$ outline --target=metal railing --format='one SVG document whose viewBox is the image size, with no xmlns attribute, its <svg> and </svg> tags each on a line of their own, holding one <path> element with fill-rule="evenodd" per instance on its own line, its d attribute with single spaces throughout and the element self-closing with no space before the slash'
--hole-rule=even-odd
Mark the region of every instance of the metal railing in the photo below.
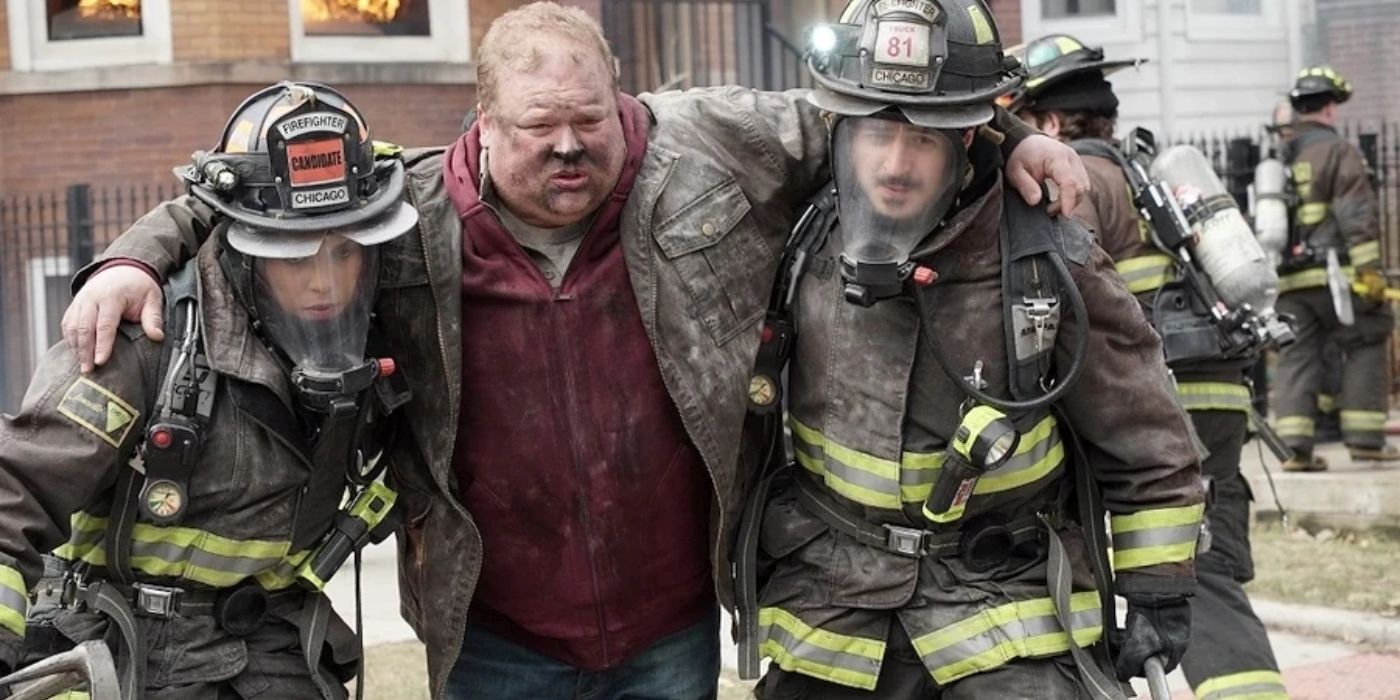
<svg viewBox="0 0 1400 700">
<path fill-rule="evenodd" d="M 175 194 L 175 186 L 140 186 L 93 188 L 86 184 L 74 184 L 61 191 L 21 196 L 0 197 L 0 411 L 10 412 L 17 409 L 31 373 L 46 349 L 60 340 L 59 322 L 70 300 L 70 276 L 93 259 L 95 251 L 100 250 L 149 209 Z"/>
<path fill-rule="evenodd" d="M 603 4 L 603 27 L 618 58 L 622 89 L 630 93 L 733 84 L 771 90 L 809 85 L 799 49 L 771 24 L 769 0 L 611 0 Z"/>
</svg>

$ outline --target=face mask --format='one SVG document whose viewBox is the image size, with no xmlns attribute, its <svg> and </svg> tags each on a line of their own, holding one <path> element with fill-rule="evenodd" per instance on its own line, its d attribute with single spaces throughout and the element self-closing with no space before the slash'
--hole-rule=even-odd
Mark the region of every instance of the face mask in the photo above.
<svg viewBox="0 0 1400 700">
<path fill-rule="evenodd" d="M 833 157 L 843 244 L 841 266 L 847 300 L 867 307 L 879 300 L 899 295 L 913 267 L 908 256 L 942 219 L 955 201 L 967 158 L 958 132 L 933 129 L 881 117 L 856 117 L 843 119 L 835 126 Z"/>
</svg>

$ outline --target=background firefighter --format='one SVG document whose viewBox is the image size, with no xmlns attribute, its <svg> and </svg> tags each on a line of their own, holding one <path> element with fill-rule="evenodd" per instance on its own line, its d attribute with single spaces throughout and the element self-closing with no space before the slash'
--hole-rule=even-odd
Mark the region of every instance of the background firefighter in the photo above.
<svg viewBox="0 0 1400 700">
<path fill-rule="evenodd" d="M 1186 361 L 1173 365 L 1178 400 L 1187 411 L 1208 454 L 1201 466 L 1212 496 L 1206 511 L 1212 547 L 1196 557 L 1197 593 L 1191 600 L 1192 639 L 1181 665 L 1198 699 L 1227 697 L 1247 687 L 1261 700 L 1287 698 L 1265 628 L 1254 613 L 1241 585 L 1254 577 L 1248 534 L 1251 493 L 1239 467 L 1252 398 L 1245 374 L 1261 354 L 1256 350 L 1235 358 L 1219 357 Z M 1137 294 L 1150 318 L 1162 285 L 1178 278 L 1176 260 L 1154 242 L 1151 224 L 1143 218 L 1134 199 L 1135 191 L 1122 165 L 1129 156 L 1114 136 L 1119 102 L 1106 76 L 1116 70 L 1136 65 L 1139 60 L 1106 60 L 1102 49 L 1087 47 L 1073 37 L 1053 34 L 1027 43 L 1019 51 L 1031 77 L 1007 107 L 1046 133 L 1079 148 L 1094 186 L 1075 212 L 1113 259 L 1130 292 Z M 1118 152 L 1096 155 L 1092 143 Z"/>
<path fill-rule="evenodd" d="M 390 411 L 408 397 L 384 377 L 386 364 L 365 356 L 379 267 L 376 245 L 403 234 L 417 222 L 416 211 L 401 201 L 404 166 L 395 158 L 379 158 L 355 107 L 329 87 L 283 82 L 250 96 L 231 117 L 213 153 L 196 152 L 193 165 L 177 171 L 190 187 L 189 207 L 223 214 L 204 246 L 167 286 L 166 343 L 149 342 L 136 325 L 123 326 L 110 363 L 82 375 L 72 349 L 61 343 L 45 355 L 18 415 L 0 417 L 0 499 L 6 503 L 0 538 L 0 666 L 42 658 L 87 640 L 107 640 L 121 664 L 123 698 L 341 697 L 358 664 L 358 640 L 332 611 L 320 588 L 354 547 L 344 528 L 351 519 L 371 530 L 385 523 L 395 495 L 358 466 L 378 456 Z M 314 163 L 291 160 L 297 154 L 333 154 Z M 341 511 L 347 489 L 363 509 Z M 38 594 L 26 621 L 26 592 Z"/>
<path fill-rule="evenodd" d="M 1115 662 L 1120 679 L 1142 674 L 1145 658 L 1160 654 L 1172 668 L 1185 650 L 1202 492 L 1185 418 L 1173 399 L 1156 335 L 1087 231 L 1025 206 L 1003 190 L 1000 157 L 972 136 L 993 114 L 993 100 L 1017 83 L 984 3 L 890 2 L 849 3 L 838 24 L 814 28 L 809 66 L 817 86 L 809 98 L 833 120 L 834 196 L 819 198 L 794 237 L 794 261 L 777 291 L 769 323 L 796 327 L 787 404 L 797 464 L 764 481 L 751 523 L 759 585 L 749 611 L 741 604 L 741 669 L 755 670 L 758 653 L 773 660 L 758 692 L 764 698 L 1122 697 L 1085 648 L 1104 639 L 1104 617 L 1090 562 L 1103 543 L 1079 526 L 1068 495 L 1081 487 L 1081 504 L 1096 485 L 1113 520 L 1118 591 L 1129 599 L 1128 630 Z"/>
<path fill-rule="evenodd" d="M 1342 437 L 1354 461 L 1375 460 L 1390 462 L 1400 460 L 1400 451 L 1385 442 L 1384 431 L 1387 414 L 1386 343 L 1394 324 L 1392 312 L 1384 301 L 1348 288 L 1356 284 L 1382 292 L 1377 194 L 1369 179 L 1363 154 L 1334 130 L 1338 107 L 1352 95 L 1351 84 L 1329 67 L 1319 66 L 1301 70 L 1289 97 L 1297 118 L 1293 133 L 1282 148 L 1283 161 L 1288 167 L 1294 199 L 1288 243 L 1279 269 L 1281 294 L 1277 309 L 1295 317 L 1298 342 L 1280 352 L 1273 402 L 1280 433 L 1298 455 L 1283 466 L 1294 471 L 1326 470 L 1326 462 L 1313 454 L 1319 394 L 1324 385 L 1324 349 L 1328 339 L 1334 340 L 1342 354 L 1342 387 L 1337 403 L 1340 408 Z M 1335 292 L 1329 288 L 1328 255 L 1340 262 L 1341 289 Z"/>
</svg>

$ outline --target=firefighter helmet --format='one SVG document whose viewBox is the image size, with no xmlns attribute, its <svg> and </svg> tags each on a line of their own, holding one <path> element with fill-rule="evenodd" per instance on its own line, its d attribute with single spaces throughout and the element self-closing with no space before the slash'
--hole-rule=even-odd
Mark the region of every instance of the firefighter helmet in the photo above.
<svg viewBox="0 0 1400 700">
<path fill-rule="evenodd" d="M 808 99 L 822 110 L 849 116 L 868 116 L 890 108 L 899 110 L 908 121 L 919 126 L 942 129 L 963 128 L 984 124 L 992 118 L 994 99 L 1013 88 L 1021 77 L 1014 64 L 1005 57 L 997 28 L 984 0 L 953 4 L 936 0 L 851 0 L 837 23 L 817 25 L 808 34 L 807 66 L 816 84 Z"/>
<path fill-rule="evenodd" d="M 303 257 L 317 252 L 326 233 L 333 231 L 368 247 L 408 232 L 418 220 L 415 210 L 403 201 L 404 166 L 397 157 L 378 157 L 366 126 L 357 109 L 337 91 L 316 83 L 283 81 L 252 94 L 237 108 L 228 121 L 214 151 L 194 153 L 192 164 L 175 170 L 192 195 L 232 219 L 228 242 L 246 254 L 263 257 Z"/>
<path fill-rule="evenodd" d="M 1330 66 L 1321 65 L 1306 68 L 1299 72 L 1293 88 L 1289 94 L 1290 101 L 1296 108 L 1302 103 L 1312 102 L 1323 96 L 1328 96 L 1338 104 L 1346 102 L 1352 96 L 1353 88 L 1350 82 L 1346 80 Z"/>
<path fill-rule="evenodd" d="M 1074 89 L 1076 83 L 1087 80 L 1102 84 L 1104 77 L 1123 68 L 1135 67 L 1147 61 L 1141 58 L 1114 60 L 1106 60 L 1102 47 L 1090 47 L 1072 36 L 1061 34 L 1051 34 L 1011 48 L 1007 52 L 1020 62 L 1027 72 L 1027 79 L 1015 90 L 1002 97 L 1000 101 L 1013 113 L 1027 108 L 1035 111 L 1041 99 L 1051 96 L 1062 98 Z M 1073 107 L 1058 106 L 1067 110 Z"/>
</svg>

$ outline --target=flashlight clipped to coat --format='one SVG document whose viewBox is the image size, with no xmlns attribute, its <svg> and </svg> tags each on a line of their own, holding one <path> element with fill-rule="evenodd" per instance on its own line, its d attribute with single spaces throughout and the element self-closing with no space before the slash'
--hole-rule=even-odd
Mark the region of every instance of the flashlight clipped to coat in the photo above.
<svg viewBox="0 0 1400 700">
<path fill-rule="evenodd" d="M 951 523 L 960 519 L 981 475 L 1005 464 L 1016 451 L 1021 438 L 1013 423 L 1004 413 L 990 406 L 977 404 L 965 413 L 956 431 L 930 495 L 923 506 L 923 513 L 932 523 Z"/>
</svg>

